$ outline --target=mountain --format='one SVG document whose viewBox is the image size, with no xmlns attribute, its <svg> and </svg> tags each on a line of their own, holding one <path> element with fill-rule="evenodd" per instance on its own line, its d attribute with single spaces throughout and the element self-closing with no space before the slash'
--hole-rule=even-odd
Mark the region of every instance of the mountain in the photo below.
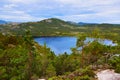
<svg viewBox="0 0 120 80">
<path fill-rule="evenodd" d="M 0 24 L 7 24 L 7 21 L 1 20 L 0 19 Z"/>
<path fill-rule="evenodd" d="M 77 33 L 78 31 L 78 27 L 77 29 L 76 25 L 68 23 L 68 22 L 55 18 L 49 18 L 51 19 L 46 19 L 41 21 L 35 22 L 31 22 L 16 24 L 8 24 L 0 26 L 1 28 L 1 32 L 5 33 L 6 34 L 11 34 L 24 35 L 26 30 L 30 30 L 31 34 L 34 36 L 53 36 L 60 35 L 58 36 L 63 35 L 73 35 Z M 76 33 L 73 33 L 74 32 Z"/>
<path fill-rule="evenodd" d="M 80 34 L 78 33 L 83 33 L 87 32 L 88 33 L 93 30 L 97 27 L 98 28 L 103 32 L 111 31 L 112 32 L 120 32 L 120 25 L 106 24 L 102 24 L 90 23 L 86 23 L 80 22 L 79 24 L 72 22 L 62 20 L 55 18 L 48 18 L 50 19 L 46 19 L 41 21 L 34 22 L 18 23 L 11 23 L 3 25 L 0 25 L 0 32 L 4 34 L 5 36 L 5 34 L 14 35 L 25 35 L 26 31 L 29 30 L 31 32 L 32 36 L 36 37 L 43 36 L 74 36 Z M 114 30 L 113 28 L 114 26 Z"/>
<path fill-rule="evenodd" d="M 78 25 L 78 23 L 71 21 L 66 21 L 69 23 L 74 25 Z"/>
<path fill-rule="evenodd" d="M 82 25 L 80 26 L 85 25 L 94 25 L 99 23 L 88 23 L 82 22 L 78 22 L 78 25 Z"/>
</svg>

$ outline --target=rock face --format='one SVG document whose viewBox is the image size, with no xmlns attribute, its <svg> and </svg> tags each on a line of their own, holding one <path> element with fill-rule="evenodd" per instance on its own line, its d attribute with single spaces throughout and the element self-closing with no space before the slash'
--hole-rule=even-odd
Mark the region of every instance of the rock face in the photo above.
<svg viewBox="0 0 120 80">
<path fill-rule="evenodd" d="M 110 70 L 109 69 L 101 71 L 96 74 L 98 78 L 98 80 L 120 80 L 120 74 L 114 72 L 114 70 Z"/>
</svg>

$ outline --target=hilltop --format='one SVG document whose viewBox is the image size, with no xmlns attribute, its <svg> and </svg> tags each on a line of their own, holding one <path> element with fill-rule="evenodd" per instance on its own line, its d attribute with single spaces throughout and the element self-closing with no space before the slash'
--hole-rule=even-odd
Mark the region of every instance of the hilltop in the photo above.
<svg viewBox="0 0 120 80">
<path fill-rule="evenodd" d="M 70 36 L 70 33 L 76 32 L 76 34 L 78 29 L 75 27 L 78 25 L 71 24 L 62 20 L 55 18 L 49 18 L 51 19 L 46 19 L 41 21 L 35 22 L 31 22 L 16 24 L 12 24 L 2 25 L 0 26 L 1 28 L 1 32 L 2 32 L 6 34 L 15 34 L 20 35 L 24 34 L 26 30 L 30 30 L 33 36 L 48 36 L 63 35 L 68 35 L 68 32 Z M 6 31 L 8 33 L 5 33 Z"/>
<path fill-rule="evenodd" d="M 75 23 L 68 21 L 61 20 L 56 18 L 48 18 L 50 19 L 46 19 L 41 21 L 34 22 L 18 23 L 12 23 L 1 25 L 0 26 L 0 32 L 4 33 L 3 34 L 20 35 L 24 35 L 27 29 L 28 30 L 31 32 L 32 36 L 36 37 L 43 36 L 74 36 L 80 33 L 89 32 L 93 30 L 93 29 L 97 27 L 103 30 L 100 31 L 104 31 L 104 32 L 109 30 L 110 31 L 116 32 L 117 31 L 118 33 L 119 29 L 118 29 L 120 25 L 110 24 L 90 24 L 84 23 L 84 26 L 82 23 L 82 25 L 79 23 Z M 116 28 L 113 31 L 112 27 Z"/>
</svg>

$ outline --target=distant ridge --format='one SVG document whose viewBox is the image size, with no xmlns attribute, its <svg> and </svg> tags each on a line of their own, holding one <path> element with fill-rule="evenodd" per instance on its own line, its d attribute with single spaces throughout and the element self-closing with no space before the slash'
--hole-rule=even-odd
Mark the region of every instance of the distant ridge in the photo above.
<svg viewBox="0 0 120 80">
<path fill-rule="evenodd" d="M 1 20 L 0 19 L 0 24 L 7 24 L 7 21 Z"/>
<path fill-rule="evenodd" d="M 1 28 L 1 32 L 5 34 L 11 34 L 24 35 L 27 29 L 28 30 L 29 30 L 34 37 L 39 36 L 53 36 L 60 35 L 58 36 L 65 35 L 73 35 L 78 33 L 79 32 L 77 27 L 76 26 L 78 25 L 71 24 L 63 20 L 55 18 L 48 18 L 50 19 L 45 19 L 40 21 L 34 22 L 28 22 L 16 24 L 15 23 L 3 25 L 0 26 Z"/>
<path fill-rule="evenodd" d="M 80 33 L 89 32 L 95 28 L 96 27 L 100 27 L 98 28 L 103 30 L 102 31 L 108 30 L 108 26 L 111 31 L 112 26 L 113 27 L 119 28 L 120 27 L 119 23 L 118 25 L 114 24 L 102 23 L 103 24 L 95 23 L 88 23 L 80 22 L 78 23 L 70 21 L 66 21 L 56 18 L 48 18 L 50 19 L 45 19 L 40 21 L 32 22 L 17 23 L 15 22 L 5 22 L 3 23 L 2 21 L 2 24 L 6 24 L 4 25 L 0 25 L 0 32 L 6 34 L 22 35 L 23 35 L 27 32 L 25 31 L 28 30 L 31 32 L 32 36 L 36 37 L 43 36 L 66 36 L 70 35 L 68 36 L 73 36 L 78 34 Z"/>
<path fill-rule="evenodd" d="M 78 22 L 78 25 L 94 25 L 99 23 L 88 23 L 82 22 Z"/>
</svg>

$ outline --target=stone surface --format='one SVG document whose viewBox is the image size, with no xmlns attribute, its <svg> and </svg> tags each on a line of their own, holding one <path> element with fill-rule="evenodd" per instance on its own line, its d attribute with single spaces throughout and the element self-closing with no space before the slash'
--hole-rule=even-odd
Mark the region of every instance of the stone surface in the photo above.
<svg viewBox="0 0 120 80">
<path fill-rule="evenodd" d="M 112 70 L 106 69 L 108 70 L 103 70 L 96 73 L 98 74 L 96 74 L 98 78 L 98 80 L 120 80 L 120 74 L 114 72 L 114 70 Z"/>
</svg>

